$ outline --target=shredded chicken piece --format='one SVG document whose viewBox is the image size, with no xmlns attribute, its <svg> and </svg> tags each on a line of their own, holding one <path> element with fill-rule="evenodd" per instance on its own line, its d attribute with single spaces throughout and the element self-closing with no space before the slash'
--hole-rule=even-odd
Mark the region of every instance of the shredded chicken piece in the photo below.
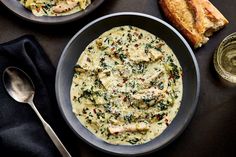
<svg viewBox="0 0 236 157">
<path fill-rule="evenodd" d="M 111 134 L 113 134 L 125 132 L 134 132 L 141 131 L 145 131 L 149 130 L 149 127 L 147 123 L 141 122 L 137 124 L 129 124 L 122 126 L 110 126 L 108 129 Z"/>
<path fill-rule="evenodd" d="M 132 95 L 132 99 L 133 98 L 137 100 L 140 100 L 144 98 L 144 97 L 148 95 L 149 96 L 154 97 L 158 97 L 159 99 L 163 99 L 166 95 L 165 90 L 160 90 L 153 87 L 151 87 L 151 88 L 143 90 L 142 90 L 136 94 Z"/>
<path fill-rule="evenodd" d="M 57 5 L 53 7 L 53 11 L 56 13 L 61 13 L 66 12 L 73 9 L 74 8 L 78 5 L 78 2 L 74 0 L 65 0 L 67 1 L 62 2 L 64 1 L 57 2 L 59 3 Z"/>
</svg>

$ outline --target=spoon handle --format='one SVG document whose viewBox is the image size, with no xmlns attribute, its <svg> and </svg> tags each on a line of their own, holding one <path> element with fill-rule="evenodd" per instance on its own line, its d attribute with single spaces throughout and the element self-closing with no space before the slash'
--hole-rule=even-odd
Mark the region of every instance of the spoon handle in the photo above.
<svg viewBox="0 0 236 157">
<path fill-rule="evenodd" d="M 43 125 L 45 130 L 55 145 L 59 151 L 61 153 L 62 157 L 71 157 L 70 153 L 67 150 L 58 137 L 51 127 L 43 118 L 35 106 L 33 102 L 34 101 L 30 101 L 29 103 L 32 108 L 35 112 L 41 121 Z"/>
</svg>

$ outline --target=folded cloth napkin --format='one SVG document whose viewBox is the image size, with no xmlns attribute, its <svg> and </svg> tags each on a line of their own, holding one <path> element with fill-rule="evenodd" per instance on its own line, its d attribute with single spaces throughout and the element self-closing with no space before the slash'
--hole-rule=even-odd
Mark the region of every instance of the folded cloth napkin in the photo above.
<svg viewBox="0 0 236 157">
<path fill-rule="evenodd" d="M 43 126 L 34 112 L 29 105 L 17 102 L 10 97 L 3 86 L 2 75 L 5 68 L 9 66 L 15 66 L 25 71 L 30 76 L 34 83 L 36 92 L 35 94 L 34 103 L 41 114 L 54 130 L 60 138 L 67 148 L 71 146 L 75 135 L 70 130 L 65 123 L 59 112 L 55 97 L 54 87 L 55 77 L 55 68 L 54 68 L 39 44 L 33 36 L 27 35 L 17 39 L 0 45 L 0 152 L 1 156 L 8 156 L 43 157 L 57 157 L 61 155 L 47 134 L 44 130 Z"/>
</svg>

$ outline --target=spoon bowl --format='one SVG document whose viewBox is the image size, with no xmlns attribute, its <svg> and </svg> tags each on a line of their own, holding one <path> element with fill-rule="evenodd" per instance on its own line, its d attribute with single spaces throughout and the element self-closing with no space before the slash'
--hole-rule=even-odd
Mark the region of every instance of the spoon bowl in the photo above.
<svg viewBox="0 0 236 157">
<path fill-rule="evenodd" d="M 33 83 L 29 76 L 23 71 L 21 69 L 14 67 L 9 67 L 4 70 L 3 75 L 4 85 L 10 96 L 18 102 L 24 103 L 28 103 L 28 101 L 33 101 L 33 99 L 35 92 L 35 88 Z"/>
</svg>

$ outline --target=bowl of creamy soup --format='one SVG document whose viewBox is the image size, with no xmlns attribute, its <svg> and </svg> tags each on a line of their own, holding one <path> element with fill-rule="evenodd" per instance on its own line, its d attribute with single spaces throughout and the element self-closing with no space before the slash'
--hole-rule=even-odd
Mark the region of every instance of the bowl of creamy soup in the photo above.
<svg viewBox="0 0 236 157">
<path fill-rule="evenodd" d="M 81 18 L 85 16 L 96 9 L 98 7 L 105 1 L 103 0 L 2 0 L 1 2 L 10 10 L 14 13 L 20 17 L 21 17 L 26 20 L 36 23 L 47 24 L 56 24 L 67 23 Z"/>
<path fill-rule="evenodd" d="M 60 109 L 65 119 L 71 128 L 79 137 L 94 147 L 106 152 L 118 155 L 140 155 L 149 153 L 162 148 L 175 139 L 182 132 L 189 122 L 196 108 L 199 92 L 199 86 L 200 82 L 198 65 L 191 49 L 185 40 L 175 29 L 165 22 L 157 18 L 148 15 L 137 13 L 124 12 L 108 15 L 100 18 L 90 23 L 79 31 L 70 41 L 65 48 L 58 65 L 56 79 L 56 94 Z"/>
</svg>

